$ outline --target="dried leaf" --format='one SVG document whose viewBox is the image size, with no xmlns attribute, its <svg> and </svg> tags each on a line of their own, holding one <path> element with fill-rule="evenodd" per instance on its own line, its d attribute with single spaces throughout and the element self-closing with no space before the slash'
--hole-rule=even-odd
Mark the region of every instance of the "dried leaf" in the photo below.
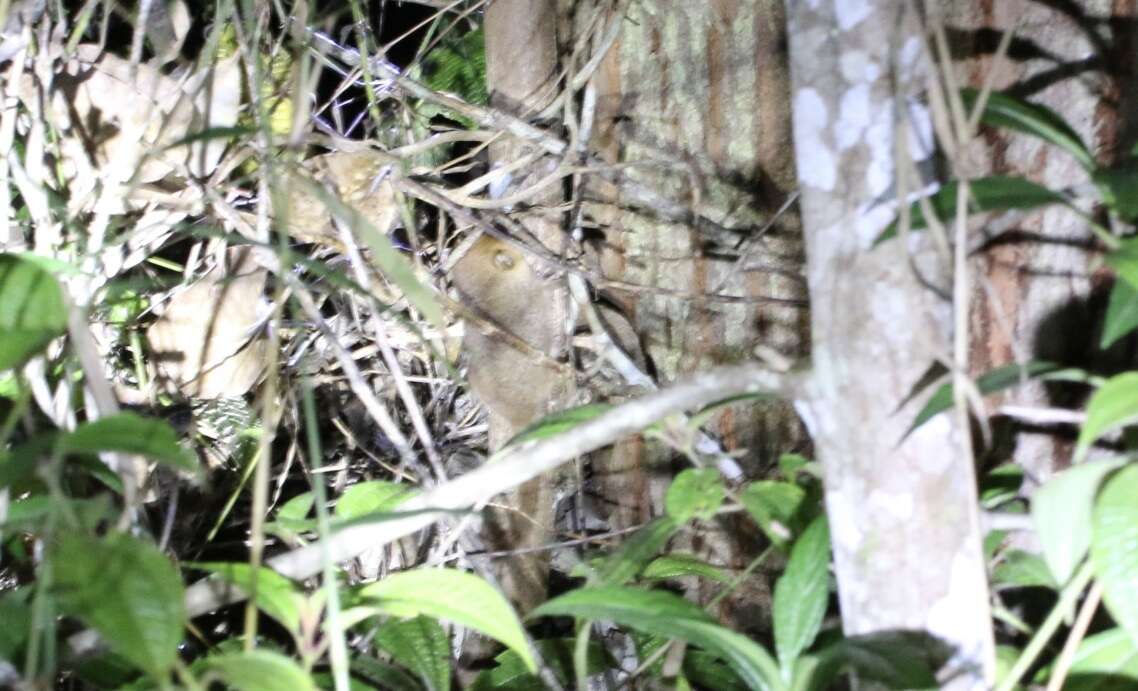
<svg viewBox="0 0 1138 691">
<path fill-rule="evenodd" d="M 160 318 L 147 330 L 147 339 L 154 354 L 157 367 L 162 377 L 187 396 L 206 399 L 239 396 L 249 391 L 260 378 L 264 370 L 266 342 L 263 335 L 254 333 L 261 316 L 262 296 L 268 273 L 255 264 L 248 248 L 233 248 L 228 253 L 228 270 L 216 267 L 199 280 L 174 295 Z"/>
</svg>

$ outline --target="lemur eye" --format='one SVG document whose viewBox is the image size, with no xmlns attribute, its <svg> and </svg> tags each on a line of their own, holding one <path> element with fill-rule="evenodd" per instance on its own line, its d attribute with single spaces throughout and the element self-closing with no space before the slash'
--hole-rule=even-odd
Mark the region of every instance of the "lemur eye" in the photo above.
<svg viewBox="0 0 1138 691">
<path fill-rule="evenodd" d="M 503 270 L 507 270 L 512 269 L 515 265 L 515 260 L 508 252 L 500 250 L 495 253 L 493 261 L 497 267 Z"/>
</svg>

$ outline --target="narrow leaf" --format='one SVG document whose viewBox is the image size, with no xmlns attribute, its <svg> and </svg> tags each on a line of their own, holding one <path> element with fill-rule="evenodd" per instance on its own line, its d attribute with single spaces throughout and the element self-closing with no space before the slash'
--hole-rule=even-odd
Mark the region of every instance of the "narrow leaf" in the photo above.
<svg viewBox="0 0 1138 691">
<path fill-rule="evenodd" d="M 1127 372 L 1110 378 L 1094 393 L 1087 404 L 1086 418 L 1077 441 L 1073 459 L 1075 463 L 1081 462 L 1095 441 L 1101 437 L 1121 428 L 1138 421 L 1138 372 Z"/>
<path fill-rule="evenodd" d="M 1069 152 L 1087 171 L 1095 168 L 1094 158 L 1077 133 L 1055 112 L 1044 106 L 1024 101 L 1005 93 L 990 92 L 980 121 L 991 126 L 1005 128 L 1040 138 Z M 966 108 L 971 112 L 980 94 L 976 89 L 967 88 L 960 91 Z"/>
<path fill-rule="evenodd" d="M 1104 478 L 1123 464 L 1122 460 L 1113 459 L 1079 464 L 1057 474 L 1036 491 L 1032 498 L 1031 513 L 1044 558 L 1056 583 L 1065 585 L 1085 556 L 1090 546 L 1092 531 L 1092 512 L 1096 495 Z"/>
<path fill-rule="evenodd" d="M 1104 486 L 1097 500 L 1094 510 L 1091 557 L 1097 579 L 1103 589 L 1103 599 L 1109 611 L 1119 626 L 1128 632 L 1133 642 L 1138 645 L 1138 465 L 1129 465 L 1116 473 Z"/>
<path fill-rule="evenodd" d="M 612 586 L 606 587 L 577 589 L 547 602 L 537 608 L 530 616 L 572 616 L 581 619 L 609 621 L 657 636 L 688 641 L 722 657 L 752 689 L 784 689 L 776 663 L 762 647 L 746 637 L 718 624 L 698 606 L 674 594 L 663 591 L 646 591 L 633 588 Z"/>
<path fill-rule="evenodd" d="M 1119 241 L 1118 247 L 1106 256 L 1106 263 L 1114 269 L 1122 279 L 1129 283 L 1134 288 L 1138 288 L 1138 238 L 1130 237 Z"/>
<path fill-rule="evenodd" d="M 1017 362 L 995 368 L 977 378 L 975 384 L 982 394 L 994 393 L 1012 387 L 1022 382 L 1061 371 L 1058 365 L 1042 361 L 1031 361 L 1021 366 Z M 953 404 L 953 387 L 950 382 L 940 386 L 928 400 L 906 432 L 906 437 L 934 416 L 951 408 Z"/>
<path fill-rule="evenodd" d="M 786 570 L 776 583 L 773 601 L 774 634 L 776 650 L 784 672 L 788 672 L 800 654 L 811 646 L 821 627 L 829 597 L 828 582 L 830 547 L 828 525 L 825 517 L 817 517 L 792 547 Z"/>
<path fill-rule="evenodd" d="M 532 672 L 537 667 L 526 643 L 523 629 L 517 615 L 503 596 L 480 578 L 472 574 L 452 569 L 419 568 L 390 575 L 378 582 L 363 588 L 359 595 L 374 601 L 379 610 L 396 617 L 412 617 L 424 615 L 447 620 L 478 631 L 502 643 L 519 654 Z"/>
<path fill-rule="evenodd" d="M 67 326 L 67 311 L 61 287 L 52 274 L 31 261 L 8 254 L 0 254 L 0 371 L 17 367 L 42 350 L 50 341 L 63 333 Z"/>
<path fill-rule="evenodd" d="M 186 619 L 182 581 L 170 561 L 153 546 L 126 534 L 113 533 L 100 540 L 78 533 L 64 533 L 53 551 L 52 562 L 54 568 L 57 600 L 63 612 L 74 616 L 98 631 L 111 648 L 135 665 L 153 675 L 163 675 L 175 661 Z"/>
<path fill-rule="evenodd" d="M 993 211 L 1018 210 L 1029 210 L 1052 204 L 1066 204 L 1067 200 L 1061 195 L 1027 179 L 1014 176 L 989 176 L 969 180 L 969 211 L 974 214 Z M 954 180 L 946 183 L 935 193 L 928 198 L 937 218 L 943 222 L 955 216 L 959 182 Z M 919 202 L 914 202 L 910 208 L 910 230 L 917 231 L 927 227 L 928 221 Z M 896 236 L 898 229 L 895 221 L 889 225 L 874 242 L 875 247 Z"/>
</svg>

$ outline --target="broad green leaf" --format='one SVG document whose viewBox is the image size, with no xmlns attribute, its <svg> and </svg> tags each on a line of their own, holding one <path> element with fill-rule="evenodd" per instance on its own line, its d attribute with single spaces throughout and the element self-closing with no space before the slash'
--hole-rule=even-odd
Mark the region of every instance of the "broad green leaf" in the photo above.
<svg viewBox="0 0 1138 691">
<path fill-rule="evenodd" d="M 284 521 L 305 521 L 314 506 L 314 494 L 311 492 L 305 492 L 290 499 L 277 510 L 277 520 Z"/>
<path fill-rule="evenodd" d="M 990 92 L 980 121 L 991 126 L 1005 128 L 1040 138 L 1069 152 L 1087 171 L 1095 168 L 1094 158 L 1077 133 L 1055 112 L 1044 106 L 1024 101 L 1005 93 Z M 979 92 L 971 88 L 961 89 L 961 96 L 968 111 L 972 110 L 978 100 Z"/>
<path fill-rule="evenodd" d="M 1107 689 L 1121 689 L 1138 687 L 1138 645 L 1126 631 L 1120 628 L 1114 628 L 1087 637 L 1082 641 L 1072 661 L 1064 687 L 1064 691 L 1103 691 Z M 1045 682 L 1049 677 L 1045 675 L 1036 681 Z"/>
<path fill-rule="evenodd" d="M 1011 210 L 1029 210 L 1052 204 L 1066 204 L 1067 200 L 1063 196 L 1029 180 L 1014 176 L 990 176 L 973 179 L 969 183 L 969 213 Z M 944 222 L 955 217 L 959 182 L 954 180 L 946 183 L 935 193 L 928 198 L 937 218 Z M 910 206 L 910 230 L 916 231 L 926 228 L 928 224 L 919 201 Z M 875 247 L 896 236 L 898 229 L 896 220 L 888 226 L 874 242 Z"/>
<path fill-rule="evenodd" d="M 334 515 L 339 519 L 350 520 L 371 514 L 391 511 L 399 504 L 412 496 L 414 489 L 405 484 L 401 484 L 380 480 L 359 482 L 346 489 L 337 502 Z"/>
<path fill-rule="evenodd" d="M 1119 241 L 1118 247 L 1108 254 L 1105 262 L 1116 271 L 1118 276 L 1127 282 L 1134 288 L 1138 288 L 1138 238 L 1129 237 Z"/>
<path fill-rule="evenodd" d="M 60 437 L 59 448 L 62 453 L 81 453 L 118 452 L 142 455 L 187 471 L 197 471 L 198 464 L 193 455 L 179 444 L 178 436 L 170 424 L 163 420 L 143 417 L 131 412 L 123 412 L 79 425 L 75 430 Z"/>
<path fill-rule="evenodd" d="M 727 583 L 731 580 L 722 570 L 691 554 L 673 552 L 659 557 L 648 564 L 641 574 L 642 578 L 656 580 L 678 578 L 688 576 L 696 576 L 720 583 Z"/>
<path fill-rule="evenodd" d="M 785 549 L 793 538 L 803 529 L 803 509 L 808 493 L 801 487 L 790 482 L 768 481 L 758 481 L 747 485 L 739 495 L 739 499 L 769 540 L 778 547 Z"/>
<path fill-rule="evenodd" d="M 1116 280 L 1112 286 L 1099 347 L 1105 350 L 1138 327 L 1138 290 L 1127 280 Z"/>
<path fill-rule="evenodd" d="M 574 407 L 552 413 L 543 417 L 527 426 L 520 432 L 509 440 L 503 448 L 514 446 L 530 441 L 534 441 L 554 436 L 566 432 L 607 412 L 612 409 L 612 405 L 605 403 L 594 403 Z"/>
<path fill-rule="evenodd" d="M 0 371 L 17 367 L 46 347 L 49 342 L 63 333 L 67 327 L 67 309 L 62 289 L 51 273 L 29 260 L 9 254 L 0 254 Z"/>
<path fill-rule="evenodd" d="M 1004 555 L 1002 560 L 994 568 L 992 579 L 993 585 L 1007 587 L 1044 587 L 1058 590 L 1056 582 L 1044 559 L 1038 555 L 1020 550 L 1011 550 Z"/>
<path fill-rule="evenodd" d="M 1077 441 L 1073 460 L 1075 464 L 1081 462 L 1090 448 L 1098 438 L 1138 421 L 1138 372 L 1126 372 L 1109 379 L 1093 394 L 1087 404 L 1086 417 Z"/>
<path fill-rule="evenodd" d="M 429 691 L 449 691 L 451 678 L 450 644 L 446 633 L 436 620 L 422 616 L 414 618 L 402 621 L 390 620 L 383 623 L 375 639 L 376 644 L 388 652 L 394 661 L 417 674 Z"/>
<path fill-rule="evenodd" d="M 608 586 L 574 590 L 540 605 L 530 616 L 572 616 L 580 619 L 609 621 L 657 636 L 688 641 L 722 657 L 751 688 L 765 690 L 785 688 L 779 677 L 778 665 L 763 648 L 748 638 L 716 623 L 708 614 L 694 604 L 672 593 L 664 591 L 647 591 L 626 587 Z"/>
<path fill-rule="evenodd" d="M 791 453 L 784 453 L 779 456 L 778 463 L 779 471 L 786 480 L 791 481 L 795 480 L 799 472 L 807 472 L 813 462 L 807 458 L 799 454 Z"/>
<path fill-rule="evenodd" d="M 474 691 L 544 691 L 547 687 L 539 678 L 528 671 L 523 662 L 513 651 L 507 650 L 495 657 L 496 666 L 479 674 L 470 688 Z M 535 641 L 544 662 L 567 689 L 573 677 L 573 657 L 575 638 L 554 638 Z M 609 668 L 608 659 L 603 646 L 598 641 L 590 640 L 586 656 L 586 669 L 589 674 L 597 674 Z"/>
<path fill-rule="evenodd" d="M 454 569 L 418 568 L 387 576 L 379 582 L 363 587 L 360 592 L 361 597 L 374 601 L 378 609 L 393 616 L 409 618 L 424 615 L 447 620 L 480 632 L 502 643 L 519 654 L 526 661 L 527 669 L 536 670 L 536 665 L 526 643 L 523 629 L 517 615 L 504 597 L 478 576 Z"/>
<path fill-rule="evenodd" d="M 1015 363 L 998 367 L 978 377 L 975 383 L 982 394 L 994 393 L 1016 385 L 1021 382 L 1062 371 L 1058 365 L 1042 361 L 1032 361 L 1021 366 Z M 940 386 L 928 400 L 906 432 L 906 437 L 934 416 L 953 407 L 953 387 L 950 381 Z"/>
<path fill-rule="evenodd" d="M 802 667 L 810 667 L 813 677 L 808 683 L 795 686 L 813 691 L 824 691 L 833 687 L 833 680 L 842 669 L 855 671 L 859 679 L 874 682 L 890 689 L 938 689 L 935 673 L 950 659 L 953 652 L 950 647 L 930 635 L 920 632 L 901 631 L 845 637 L 813 654 L 804 656 L 799 662 L 808 662 Z"/>
<path fill-rule="evenodd" d="M 666 493 L 665 502 L 665 512 L 678 523 L 685 523 L 693 518 L 706 521 L 712 519 L 721 505 L 725 495 L 725 491 L 719 472 L 712 468 L 689 469 L 681 472 L 673 481 Z"/>
<path fill-rule="evenodd" d="M 316 687 L 309 675 L 293 660 L 279 653 L 263 649 L 213 656 L 207 659 L 208 668 L 218 673 L 227 685 L 238 691 L 316 691 Z"/>
<path fill-rule="evenodd" d="M 830 547 L 828 525 L 825 517 L 821 516 L 814 520 L 793 545 L 786 569 L 776 583 L 773 600 L 773 612 L 775 647 L 784 673 L 788 673 L 798 656 L 812 645 L 821 627 L 828 601 Z"/>
<path fill-rule="evenodd" d="M 1122 465 L 1124 461 L 1114 459 L 1083 463 L 1069 468 L 1055 475 L 1036 491 L 1032 498 L 1031 513 L 1037 535 L 1040 541 L 1044 558 L 1056 583 L 1065 585 L 1085 556 L 1090 546 L 1092 533 L 1092 511 L 1097 493 L 1104 478 Z"/>
<path fill-rule="evenodd" d="M 26 640 L 32 629 L 32 611 L 29 599 L 31 592 L 31 587 L 25 586 L 0 594 L 0 622 L 4 623 L 0 628 L 0 660 L 15 660 L 18 652 L 22 651 Z"/>
<path fill-rule="evenodd" d="M 1124 220 L 1131 223 L 1138 219 L 1138 170 L 1132 164 L 1126 167 L 1110 169 L 1101 169 L 1093 172 L 1092 178 L 1102 193 L 1105 202 L 1112 209 Z"/>
<path fill-rule="evenodd" d="M 1119 626 L 1128 632 L 1133 642 L 1138 644 L 1138 465 L 1131 464 L 1120 470 L 1106 482 L 1098 497 L 1094 510 L 1092 539 L 1090 553 L 1097 580 L 1103 589 L 1103 598 L 1108 610 Z"/>
<path fill-rule="evenodd" d="M 63 533 L 52 553 L 57 601 L 62 611 L 77 618 L 98 631 L 111 648 L 138 667 L 154 675 L 164 674 L 176 659 L 186 619 L 182 582 L 176 570 L 166 557 L 152 545 L 122 533 L 113 533 L 101 539 L 77 533 Z"/>
<path fill-rule="evenodd" d="M 617 551 L 605 558 L 597 569 L 597 585 L 622 585 L 636 576 L 647 562 L 659 553 L 681 524 L 669 516 L 661 516 L 642 527 L 623 543 Z"/>
<path fill-rule="evenodd" d="M 307 598 L 292 581 L 268 567 L 261 567 L 257 572 L 255 603 L 258 609 L 277 621 L 289 631 L 299 636 L 301 615 Z M 205 563 L 191 563 L 193 567 L 208 571 L 217 578 L 237 587 L 247 595 L 253 592 L 253 570 L 247 562 L 207 562 Z"/>
<path fill-rule="evenodd" d="M 689 650 L 685 653 L 682 670 L 684 675 L 692 682 L 698 684 L 704 688 L 716 691 L 746 691 L 746 687 L 737 675 L 715 655 L 699 650 Z"/>
<path fill-rule="evenodd" d="M 368 655 L 360 654 L 351 658 L 350 667 L 353 674 L 366 679 L 385 691 L 422 691 L 422 686 L 410 675 L 399 667 L 386 663 Z"/>
</svg>

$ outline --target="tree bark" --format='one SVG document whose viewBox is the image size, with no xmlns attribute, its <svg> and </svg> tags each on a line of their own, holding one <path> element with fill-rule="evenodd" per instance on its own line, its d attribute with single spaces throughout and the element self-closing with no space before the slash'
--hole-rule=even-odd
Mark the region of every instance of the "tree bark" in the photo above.
<svg viewBox="0 0 1138 691">
<path fill-rule="evenodd" d="M 717 364 L 753 359 L 758 344 L 794 360 L 807 354 L 807 317 L 799 221 L 793 207 L 783 210 L 795 189 L 787 98 L 788 88 L 782 3 L 766 0 L 629 2 L 619 35 L 593 80 L 597 105 L 591 150 L 608 163 L 625 166 L 616 185 L 591 177 L 585 194 L 590 214 L 605 229 L 606 250 L 600 260 L 603 275 L 644 287 L 636 292 L 613 289 L 612 295 L 631 317 L 662 383 Z M 640 525 L 661 512 L 663 496 L 679 464 L 672 453 L 636 439 L 622 445 L 594 471 L 613 528 Z M 775 402 L 731 407 L 704 426 L 721 438 L 728 449 L 747 451 L 739 461 L 750 478 L 763 477 L 781 452 L 809 452 L 808 440 L 790 404 Z M 680 537 L 671 548 L 692 551 L 713 564 L 740 569 L 759 551 L 761 539 L 744 520 L 724 520 L 715 528 Z M 768 592 L 764 579 L 751 579 L 717 611 L 734 626 L 754 632 L 766 629 Z M 637 189 L 653 190 L 683 211 L 677 215 L 641 201 Z M 598 4 L 576 3 L 578 35 Z M 696 600 L 712 596 L 693 583 L 688 593 Z"/>
<path fill-rule="evenodd" d="M 992 681 L 994 653 L 973 466 L 966 439 L 950 415 L 941 415 L 906 437 L 905 432 L 924 399 L 906 400 L 932 364 L 951 349 L 952 306 L 926 286 L 949 286 L 949 265 L 935 253 L 929 233 L 910 235 L 907 245 L 898 238 L 872 250 L 870 245 L 893 217 L 895 207 L 880 202 L 895 194 L 894 133 L 902 103 L 913 121 L 929 117 L 917 103 L 928 72 L 922 33 L 900 0 L 867 3 L 790 3 L 789 23 L 794 131 L 811 300 L 813 371 L 808 399 L 801 407 L 823 467 L 843 626 L 848 635 L 907 629 L 930 634 L 955 648 L 951 677 L 941 688 L 980 689 Z"/>
</svg>

